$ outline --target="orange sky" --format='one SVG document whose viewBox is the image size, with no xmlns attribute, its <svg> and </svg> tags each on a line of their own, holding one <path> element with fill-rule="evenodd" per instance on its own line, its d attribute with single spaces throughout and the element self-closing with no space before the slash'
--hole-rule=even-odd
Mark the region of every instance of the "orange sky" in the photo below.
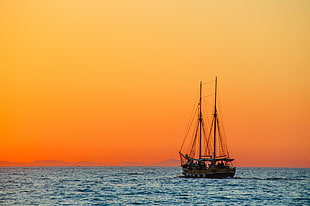
<svg viewBox="0 0 310 206">
<path fill-rule="evenodd" d="M 0 2 L 0 68 L 1 102 L 0 161 L 28 162 L 39 159 L 54 159 L 66 161 L 90 161 L 114 163 L 123 161 L 158 162 L 172 158 L 178 158 L 178 153 L 198 90 L 200 80 L 211 81 L 217 75 L 226 131 L 230 152 L 236 160 L 236 166 L 275 166 L 310 167 L 310 57 L 310 26 L 310 2 L 306 0 L 289 1 L 284 0 L 222 1 L 210 1 L 206 0 L 188 1 L 159 0 L 153 1 L 138 0 L 88 1 L 84 0 L 28 1 L 5 0 Z"/>
</svg>

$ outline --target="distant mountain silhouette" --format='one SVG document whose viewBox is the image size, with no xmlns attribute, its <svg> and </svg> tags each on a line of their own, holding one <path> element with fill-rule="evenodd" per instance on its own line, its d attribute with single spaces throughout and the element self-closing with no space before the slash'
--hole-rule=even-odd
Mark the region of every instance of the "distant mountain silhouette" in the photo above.
<svg viewBox="0 0 310 206">
<path fill-rule="evenodd" d="M 151 164 L 154 166 L 180 166 L 180 161 L 175 159 L 169 159 L 162 162 L 156 163 Z"/>
<path fill-rule="evenodd" d="M 169 159 L 162 162 L 147 164 L 149 163 L 133 162 L 121 162 L 116 164 L 100 163 L 92 162 L 88 161 L 70 162 L 63 161 L 57 160 L 36 160 L 32 162 L 28 163 L 14 162 L 4 161 L 0 161 L 0 167 L 32 167 L 41 166 L 45 167 L 54 166 L 179 166 L 179 160 L 173 159 Z"/>
</svg>

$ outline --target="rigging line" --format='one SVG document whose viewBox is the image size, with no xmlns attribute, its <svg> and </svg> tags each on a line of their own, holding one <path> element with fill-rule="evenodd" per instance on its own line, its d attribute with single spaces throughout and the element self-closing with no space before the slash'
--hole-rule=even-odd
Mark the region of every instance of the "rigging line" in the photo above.
<svg viewBox="0 0 310 206">
<path fill-rule="evenodd" d="M 229 156 L 227 145 L 225 138 L 225 136 L 224 138 L 222 134 L 219 135 L 221 135 L 221 139 L 220 139 L 222 146 L 221 144 L 223 152 L 224 153 Z M 219 128 L 219 133 L 223 132 L 222 131 L 222 128 Z"/>
<path fill-rule="evenodd" d="M 203 125 L 203 134 L 205 142 L 206 148 L 206 155 L 210 155 L 210 149 L 208 143 L 208 139 L 206 133 L 205 127 L 204 126 L 204 122 Z"/>
<path fill-rule="evenodd" d="M 212 84 L 216 81 L 215 80 L 211 80 L 207 82 L 202 83 L 204 84 L 202 85 L 207 85 Z"/>
<path fill-rule="evenodd" d="M 212 137 L 211 139 L 212 133 L 212 127 L 214 120 L 213 118 L 212 120 L 211 127 L 210 128 L 208 137 L 207 146 L 207 147 L 211 149 L 211 147 L 209 146 L 211 143 L 211 141 Z M 211 154 L 212 153 L 210 149 L 209 154 Z"/>
<path fill-rule="evenodd" d="M 203 101 L 205 105 L 207 105 L 211 107 L 214 107 L 214 104 L 209 102 L 204 99 Z M 209 96 L 215 95 L 213 94 Z"/>
<path fill-rule="evenodd" d="M 189 149 L 187 153 L 189 153 L 189 156 L 193 158 L 195 158 L 196 152 L 196 146 L 197 148 L 196 143 L 197 135 L 194 135 L 194 137 L 192 141 L 193 141 L 192 144 L 192 145 Z"/>
<path fill-rule="evenodd" d="M 202 114 L 203 120 L 206 119 L 207 121 L 207 123 L 209 123 L 208 119 L 207 110 L 208 110 L 206 105 L 207 101 L 206 103 L 205 99 L 202 99 L 202 112 L 201 110 Z"/>
<path fill-rule="evenodd" d="M 198 123 L 195 122 L 199 121 L 195 118 L 196 116 L 197 114 L 198 116 L 198 110 L 199 110 L 197 106 L 197 108 L 195 114 L 191 123 L 191 125 L 188 129 L 187 135 L 186 135 L 185 139 L 187 140 L 194 141 L 196 132 L 198 131 L 196 131 L 197 129 Z M 191 150 L 191 144 L 187 144 L 187 149 L 184 151 L 188 151 Z M 185 144 L 187 143 L 186 141 Z M 197 121 L 194 121 L 195 120 Z M 190 137 L 192 138 L 189 138 Z"/>
<path fill-rule="evenodd" d="M 223 132 L 224 137 L 225 145 L 226 148 L 225 148 L 227 152 L 227 154 L 229 157 L 228 144 L 226 136 L 226 131 L 224 125 L 225 125 L 224 123 L 224 119 L 222 109 L 223 111 L 222 107 L 222 103 L 220 94 L 218 95 L 219 99 L 219 102 L 220 112 L 221 110 L 220 115 L 220 120 L 222 124 L 221 123 L 221 128 Z"/>
<path fill-rule="evenodd" d="M 204 127 L 205 123 L 204 125 L 204 119 L 202 119 L 201 124 L 201 151 L 204 152 L 205 152 L 205 148 L 206 138 L 204 132 Z"/>
<path fill-rule="evenodd" d="M 199 105 L 198 105 L 197 101 L 198 103 L 198 98 L 199 94 L 197 94 L 195 99 L 194 106 L 193 104 L 191 115 L 189 121 L 187 125 L 188 125 L 185 133 L 185 137 L 183 141 L 184 142 L 186 137 L 187 137 L 189 131 L 193 121 L 196 115 L 197 110 Z"/>
<path fill-rule="evenodd" d="M 183 140 L 180 150 L 181 151 L 184 145 L 186 138 L 187 137 L 193 122 L 195 118 L 197 112 L 198 106 L 196 106 L 197 104 L 197 98 L 196 96 L 196 100 L 193 108 L 191 113 L 191 117 L 188 123 L 188 126 L 186 130 L 185 135 L 183 139 Z"/>
<path fill-rule="evenodd" d="M 184 147 L 184 145 L 185 145 L 187 141 L 189 136 L 194 137 L 195 131 L 195 129 L 191 129 L 192 127 L 188 130 L 186 137 L 184 139 L 183 144 L 180 151 L 182 151 Z M 188 145 L 186 150 L 185 151 L 191 150 L 190 149 L 190 144 L 186 144 Z M 195 121 L 192 121 L 191 125 L 195 124 L 193 122 Z M 194 133 L 190 134 L 191 130 L 193 132 Z"/>
<path fill-rule="evenodd" d="M 224 137 L 222 134 L 223 149 L 225 153 L 228 157 L 230 156 L 227 143 L 226 138 L 224 133 Z M 225 132 L 223 131 L 223 127 L 220 128 L 221 133 Z"/>
<path fill-rule="evenodd" d="M 219 141 L 219 148 L 222 154 L 226 154 L 227 152 L 227 150 L 225 142 L 225 137 L 223 137 L 223 135 L 221 133 L 222 127 L 223 129 L 223 124 L 220 124 L 220 118 L 222 121 L 222 116 L 220 111 L 218 116 L 220 116 L 220 117 L 216 119 L 218 127 L 217 129 L 219 138 L 218 137 Z M 218 103 L 220 108 L 219 109 L 221 112 L 221 107 L 220 103 L 221 103 L 219 98 L 217 99 L 219 100 Z"/>
<path fill-rule="evenodd" d="M 210 93 L 212 94 L 205 95 L 201 98 L 205 98 L 210 96 L 213 96 L 214 94 L 215 93 Z"/>
<path fill-rule="evenodd" d="M 220 128 L 221 127 L 216 128 L 218 129 L 219 144 L 219 148 L 221 153 L 219 154 L 221 155 L 225 155 L 226 153 L 225 142 L 224 144 L 223 139 L 221 135 Z M 219 121 L 217 118 L 217 123 L 219 126 Z"/>
<path fill-rule="evenodd" d="M 224 137 L 222 136 L 221 136 L 222 147 L 223 153 L 225 153 L 228 157 L 229 155 L 229 153 L 226 140 L 224 135 Z M 222 131 L 222 128 L 221 129 Z M 219 131 L 220 133 L 220 130 Z"/>
<path fill-rule="evenodd" d="M 195 134 L 193 140 L 192 146 L 190 150 L 190 156 L 193 157 L 196 155 L 195 149 L 196 145 L 196 140 L 198 135 L 198 131 L 199 125 L 198 123 L 195 131 Z"/>
<path fill-rule="evenodd" d="M 209 110 L 205 109 L 203 111 L 203 115 L 207 121 L 207 125 L 210 125 L 210 121 L 208 117 L 207 112 Z M 204 108 L 208 108 L 206 106 L 208 102 L 207 103 L 204 99 L 203 104 L 204 102 Z"/>
<path fill-rule="evenodd" d="M 195 151 L 197 151 L 195 149 L 197 140 L 199 127 L 199 123 L 198 123 L 196 128 L 195 133 L 193 144 L 192 149 L 191 147 L 191 151 L 194 151 L 196 155 L 196 153 Z"/>
<path fill-rule="evenodd" d="M 197 131 L 196 132 L 198 125 L 197 123 L 197 127 L 193 128 L 192 133 L 190 136 L 191 138 L 192 136 L 191 141 L 193 142 L 188 144 L 186 150 L 184 151 L 190 152 L 190 156 L 193 152 L 192 149 L 193 151 L 193 148 L 197 147 L 195 146 L 196 144 L 196 139 L 197 133 L 196 135 Z"/>
<path fill-rule="evenodd" d="M 192 136 L 191 140 L 194 141 L 195 141 L 195 139 L 197 135 L 197 132 L 198 128 L 197 130 L 198 124 L 194 124 L 194 126 L 192 130 L 189 131 L 192 131 L 190 135 L 191 138 Z M 191 147 L 190 148 L 191 150 Z"/>
<path fill-rule="evenodd" d="M 193 124 L 195 118 L 194 118 L 197 112 L 194 112 L 194 114 L 189 123 L 188 127 L 186 131 L 185 136 L 183 139 L 183 142 L 181 146 L 180 151 L 181 151 L 187 138 L 191 128 Z"/>
<path fill-rule="evenodd" d="M 210 121 L 206 112 L 207 112 L 206 101 L 204 98 L 202 104 L 204 109 L 203 109 L 202 113 L 203 111 L 203 118 L 204 116 L 202 123 L 203 140 L 204 142 L 203 144 L 205 148 L 204 152 L 206 153 L 206 152 L 208 153 L 204 155 L 210 154 L 210 147 L 208 141 L 209 141 L 207 137 L 206 128 L 205 124 L 207 121 L 207 125 L 210 125 Z"/>
</svg>

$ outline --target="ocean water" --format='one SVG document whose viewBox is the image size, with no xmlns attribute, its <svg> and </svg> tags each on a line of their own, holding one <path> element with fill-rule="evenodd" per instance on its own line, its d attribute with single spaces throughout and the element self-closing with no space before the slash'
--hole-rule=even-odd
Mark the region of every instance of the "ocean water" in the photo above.
<svg viewBox="0 0 310 206">
<path fill-rule="evenodd" d="M 175 167 L 38 167 L 18 168 L 2 167 L 0 170 L 0 205 L 138 205 L 251 205 L 310 205 L 310 168 L 237 168 L 236 177 L 228 179 L 200 179 L 182 178 L 178 176 L 181 174 L 181 168 Z"/>
</svg>

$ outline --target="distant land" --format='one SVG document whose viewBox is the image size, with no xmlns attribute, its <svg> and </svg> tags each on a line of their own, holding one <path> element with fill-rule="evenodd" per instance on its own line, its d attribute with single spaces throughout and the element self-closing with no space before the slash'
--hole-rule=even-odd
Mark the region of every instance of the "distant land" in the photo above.
<svg viewBox="0 0 310 206">
<path fill-rule="evenodd" d="M 138 162 L 121 162 L 116 164 L 100 163 L 87 161 L 71 162 L 62 161 L 56 160 L 36 160 L 32 162 L 28 163 L 14 162 L 4 161 L 0 161 L 0 167 L 38 167 L 42 166 L 43 167 L 64 166 L 68 167 L 69 166 L 75 167 L 76 166 L 80 166 L 84 167 L 91 166 L 153 166 L 164 167 L 162 166 L 169 167 L 173 167 L 178 166 L 180 165 L 180 161 L 175 159 L 169 159 L 164 161 L 156 163 L 150 163 L 150 164 Z"/>
</svg>

